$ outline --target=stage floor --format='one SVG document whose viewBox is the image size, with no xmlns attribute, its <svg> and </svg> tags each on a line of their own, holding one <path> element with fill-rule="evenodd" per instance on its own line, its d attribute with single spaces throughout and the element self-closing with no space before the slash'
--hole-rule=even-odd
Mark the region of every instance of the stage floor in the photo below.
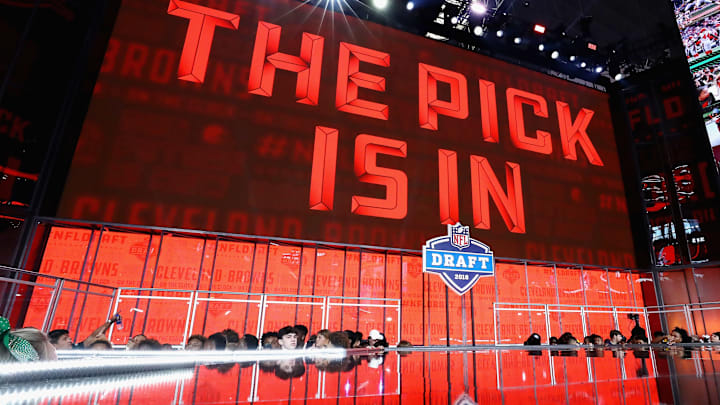
<svg viewBox="0 0 720 405">
<path fill-rule="evenodd" d="M 423 404 L 713 404 L 720 403 L 720 347 L 645 347 L 610 349 L 592 349 L 543 346 L 530 350 L 526 347 L 488 347 L 448 351 L 438 348 L 415 348 L 409 351 L 367 352 L 322 351 L 188 352 L 60 352 L 60 361 L 48 363 L 7 363 L 0 371 L 0 403 L 89 404 L 211 404 L 266 403 L 390 404 L 394 403 Z"/>
</svg>

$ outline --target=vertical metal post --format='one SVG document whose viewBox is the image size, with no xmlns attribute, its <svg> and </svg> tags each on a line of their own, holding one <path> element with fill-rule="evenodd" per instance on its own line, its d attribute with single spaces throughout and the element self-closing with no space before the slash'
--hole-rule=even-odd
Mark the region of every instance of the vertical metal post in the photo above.
<svg viewBox="0 0 720 405">
<path fill-rule="evenodd" d="M 612 306 L 612 312 L 614 323 L 614 325 L 615 329 L 619 330 L 619 325 L 617 315 L 617 310 L 615 306 Z"/>
<path fill-rule="evenodd" d="M 198 302 L 198 297 L 200 293 L 196 291 L 193 299 L 192 300 L 191 306 L 192 308 L 192 312 L 190 316 L 190 324 L 189 331 L 190 331 L 189 335 L 192 336 L 192 333 L 194 329 L 196 314 L 197 307 L 199 303 Z M 187 337 L 185 340 L 184 338 L 182 345 L 183 349 L 184 349 L 187 341 Z M 210 298 L 210 294 L 208 294 L 208 299 Z"/>
<path fill-rule="evenodd" d="M 64 283 L 64 279 L 56 279 L 51 295 L 45 315 L 42 326 L 42 332 L 47 333 L 50 329 L 51 325 L 54 318 L 57 305 L 61 295 L 62 287 Z"/>
<path fill-rule="evenodd" d="M 402 320 L 402 299 L 398 300 L 397 308 L 398 318 L 398 344 L 401 339 L 402 329 L 401 330 Z M 398 364 L 399 366 L 399 361 Z"/>
<path fill-rule="evenodd" d="M 257 332 L 257 336 L 262 337 L 262 334 L 264 330 L 265 309 L 266 307 L 266 294 L 261 294 L 261 301 L 259 305 L 258 323 Z"/>
<path fill-rule="evenodd" d="M 695 333 L 695 329 L 693 323 L 691 319 L 691 315 L 689 307 L 689 304 L 684 304 L 682 305 L 686 321 L 690 335 L 694 335 Z"/>
<path fill-rule="evenodd" d="M 580 310 L 581 318 L 583 333 L 584 336 L 588 336 L 589 334 L 587 329 L 586 314 L 585 308 L 584 306 L 580 306 Z"/>
<path fill-rule="evenodd" d="M 328 297 L 326 296 L 324 297 L 323 298 L 322 310 L 321 321 L 321 329 L 327 329 L 328 327 L 327 325 L 329 320 L 328 313 Z"/>
<path fill-rule="evenodd" d="M 184 330 L 182 343 L 181 344 L 184 349 L 185 343 L 188 338 L 188 329 L 190 322 L 190 316 L 194 311 L 195 304 L 197 292 L 195 291 L 191 291 L 188 303 L 188 307 L 186 315 L 186 320 Z"/>
<path fill-rule="evenodd" d="M 546 339 L 547 337 L 547 341 L 548 345 L 550 343 L 550 339 L 551 333 L 550 324 L 549 311 L 548 304 L 544 304 L 544 311 L 546 326 L 547 334 Z"/>
<path fill-rule="evenodd" d="M 498 326 L 497 317 L 498 311 L 496 307 L 496 303 L 494 301 L 493 304 L 493 309 L 494 335 L 494 339 L 495 345 L 499 345 L 499 337 Z"/>
<path fill-rule="evenodd" d="M 119 304 L 121 300 L 121 292 L 122 288 L 117 288 L 115 294 L 116 294 L 115 298 L 115 302 L 113 310 L 113 313 L 117 313 Z M 114 331 L 115 326 L 114 322 L 113 325 L 112 323 L 108 332 L 108 341 L 112 342 L 112 335 Z"/>
</svg>

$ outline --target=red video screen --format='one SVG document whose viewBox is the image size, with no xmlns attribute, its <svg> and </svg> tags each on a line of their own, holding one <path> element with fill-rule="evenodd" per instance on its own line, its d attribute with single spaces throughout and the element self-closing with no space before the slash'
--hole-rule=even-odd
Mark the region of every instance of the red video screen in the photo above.
<svg viewBox="0 0 720 405">
<path fill-rule="evenodd" d="M 446 232 L 445 224 L 470 224 L 472 236 L 490 245 L 497 256 L 625 266 L 636 264 L 607 94 L 432 40 L 292 0 L 247 1 L 126 0 L 120 8 L 73 161 L 58 215 L 65 218 L 182 228 L 398 248 L 418 249 L 426 239 Z"/>
</svg>

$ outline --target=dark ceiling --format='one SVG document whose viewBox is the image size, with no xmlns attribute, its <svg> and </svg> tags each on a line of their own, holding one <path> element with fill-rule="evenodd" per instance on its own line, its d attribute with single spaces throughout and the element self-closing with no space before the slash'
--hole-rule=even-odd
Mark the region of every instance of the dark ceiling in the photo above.
<svg viewBox="0 0 720 405">
<path fill-rule="evenodd" d="M 611 76 L 607 69 L 618 71 L 618 67 L 627 75 L 648 69 L 671 58 L 685 58 L 674 16 L 672 2 L 668 0 L 412 0 L 415 6 L 411 12 L 406 9 L 407 0 L 389 0 L 387 9 L 380 11 L 372 9 L 373 0 L 362 0 L 361 6 L 366 12 L 364 17 L 422 35 L 433 33 L 433 37 L 445 38 L 450 43 L 486 54 L 542 69 L 555 71 L 590 82 L 602 81 L 607 85 Z M 472 1 L 478 1 L 487 5 L 488 11 L 483 18 L 470 13 L 468 9 Z M 542 36 L 535 35 L 531 29 L 537 22 L 547 27 L 547 33 Z M 451 23 L 451 16 L 468 17 L 464 28 Z M 570 54 L 588 61 L 586 69 L 579 69 L 579 63 L 569 61 Z M 558 49 L 563 56 L 552 61 L 548 49 Z M 483 27 L 483 36 L 473 35 L 473 28 L 479 25 Z M 601 75 L 593 74 L 593 67 L 604 66 L 606 70 Z M 522 44 L 516 46 L 512 41 L 516 36 L 523 37 Z M 502 39 L 494 34 L 500 28 L 507 33 Z M 597 51 L 589 51 L 588 42 L 599 45 Z M 537 52 L 539 43 L 546 43 L 546 52 Z M 342 0 L 355 9 L 351 0 Z M 446 17 L 439 23 L 438 15 Z"/>
</svg>

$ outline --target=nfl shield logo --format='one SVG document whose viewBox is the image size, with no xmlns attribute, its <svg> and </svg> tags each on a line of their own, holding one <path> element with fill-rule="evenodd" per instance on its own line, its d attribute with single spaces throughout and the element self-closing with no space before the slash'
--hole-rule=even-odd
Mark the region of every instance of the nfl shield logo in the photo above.
<svg viewBox="0 0 720 405">
<path fill-rule="evenodd" d="M 470 237 L 469 226 L 463 226 L 459 224 L 455 224 L 457 225 L 450 226 L 451 230 L 451 245 L 459 249 L 463 249 L 469 247 L 470 243 Z"/>
</svg>

